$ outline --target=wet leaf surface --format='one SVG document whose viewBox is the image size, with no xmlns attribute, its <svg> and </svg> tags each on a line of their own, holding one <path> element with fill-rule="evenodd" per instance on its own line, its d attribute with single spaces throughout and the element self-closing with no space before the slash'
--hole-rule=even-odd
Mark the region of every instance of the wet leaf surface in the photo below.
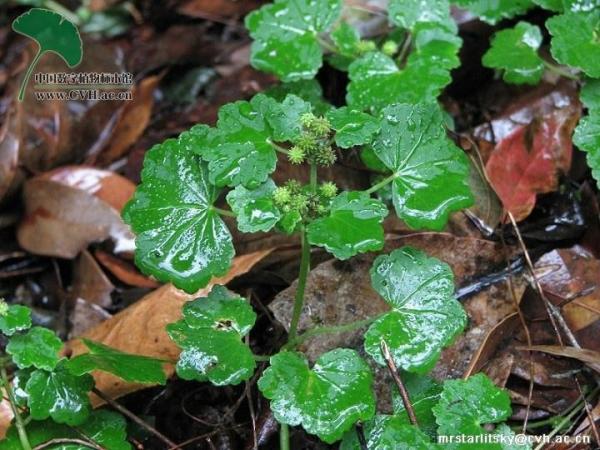
<svg viewBox="0 0 600 450">
<path fill-rule="evenodd" d="M 325 442 L 332 443 L 340 439 L 345 431 L 349 429 L 354 422 L 371 418 L 375 411 L 375 401 L 371 387 L 373 378 L 369 367 L 353 349 L 337 349 L 321 355 L 310 370 L 307 360 L 300 354 L 293 352 L 283 352 L 271 357 L 270 366 L 263 374 L 258 383 L 260 391 L 271 401 L 270 405 L 276 419 L 280 422 L 292 425 L 302 425 L 305 430 L 320 437 Z"/>
<path fill-rule="evenodd" d="M 61 340 L 50 330 L 37 326 L 30 329 L 23 334 L 16 335 L 10 338 L 9 342 L 6 348 L 6 352 L 11 355 L 14 362 L 20 369 L 31 367 L 52 371 L 58 363 L 59 359 L 58 353 L 62 346 Z"/>
</svg>

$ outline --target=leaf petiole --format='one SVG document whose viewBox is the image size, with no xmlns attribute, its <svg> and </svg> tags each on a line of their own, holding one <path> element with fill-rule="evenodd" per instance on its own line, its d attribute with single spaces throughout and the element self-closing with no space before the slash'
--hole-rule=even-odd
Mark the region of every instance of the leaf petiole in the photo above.
<svg viewBox="0 0 600 450">
<path fill-rule="evenodd" d="M 398 173 L 394 173 L 392 174 L 365 191 L 367 194 L 371 194 L 375 192 L 384 187 L 398 177 Z"/>
<path fill-rule="evenodd" d="M 231 217 L 235 218 L 236 216 L 232 211 L 219 208 L 215 206 L 213 206 L 210 208 L 219 214 L 227 217 Z"/>
<path fill-rule="evenodd" d="M 291 342 L 295 340 L 297 336 L 297 329 L 304 302 L 304 296 L 307 279 L 310 268 L 310 245 L 307 239 L 306 231 L 303 227 L 301 231 L 301 262 L 293 310 L 288 336 L 288 342 Z"/>
<path fill-rule="evenodd" d="M 267 139 L 267 143 L 273 147 L 277 152 L 283 154 L 287 156 L 289 156 L 289 150 L 277 144 L 269 139 Z"/>
<path fill-rule="evenodd" d="M 0 374 L 5 390 L 7 394 L 12 411 L 15 419 L 15 423 L 20 442 L 23 450 L 30 450 L 32 449 L 23 420 L 18 409 L 16 400 L 14 396 L 13 390 L 7 375 L 6 369 L 3 366 L 0 370 Z"/>
<path fill-rule="evenodd" d="M 572 80 L 579 81 L 580 81 L 580 79 L 577 75 L 573 74 L 560 66 L 551 63 L 543 59 L 542 59 L 544 66 L 550 71 L 558 75 Z"/>
<path fill-rule="evenodd" d="M 317 36 L 317 40 L 320 45 L 326 50 L 332 53 L 338 53 L 338 49 L 323 38 L 319 36 Z"/>
</svg>

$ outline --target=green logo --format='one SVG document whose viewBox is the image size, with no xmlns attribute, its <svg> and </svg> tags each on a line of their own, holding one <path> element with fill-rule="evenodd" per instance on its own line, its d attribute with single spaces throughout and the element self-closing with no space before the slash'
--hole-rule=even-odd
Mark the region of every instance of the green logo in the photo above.
<svg viewBox="0 0 600 450">
<path fill-rule="evenodd" d="M 13 30 L 36 41 L 39 47 L 37 53 L 30 64 L 21 85 L 18 100 L 22 101 L 24 97 L 24 92 L 34 68 L 42 55 L 47 52 L 52 52 L 61 57 L 70 68 L 77 66 L 82 61 L 82 41 L 79 32 L 74 24 L 56 12 L 40 8 L 33 8 L 16 18 L 12 25 Z"/>
</svg>

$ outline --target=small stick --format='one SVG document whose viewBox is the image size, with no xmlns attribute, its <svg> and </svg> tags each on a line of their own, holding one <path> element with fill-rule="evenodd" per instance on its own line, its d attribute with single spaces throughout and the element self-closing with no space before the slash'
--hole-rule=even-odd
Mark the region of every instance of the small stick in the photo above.
<svg viewBox="0 0 600 450">
<path fill-rule="evenodd" d="M 360 422 L 356 424 L 355 428 L 360 447 L 361 450 L 368 450 L 368 447 L 363 428 L 362 423 L 361 424 Z"/>
<path fill-rule="evenodd" d="M 148 424 L 136 415 L 101 391 L 96 388 L 92 388 L 92 392 L 107 403 L 107 404 L 118 411 L 155 436 L 168 445 L 168 448 L 178 448 L 178 445 L 176 444 L 153 427 Z"/>
<path fill-rule="evenodd" d="M 418 427 L 417 419 L 407 390 L 403 383 L 397 368 L 389 351 L 387 343 L 382 339 L 380 345 L 383 356 L 386 361 L 389 371 L 397 386 L 401 396 L 405 408 L 412 424 Z"/>
<path fill-rule="evenodd" d="M 97 450 L 105 450 L 104 448 L 96 444 L 86 441 L 80 439 L 66 438 L 54 438 L 39 445 L 33 448 L 33 450 L 40 450 L 48 448 L 54 446 L 58 444 L 73 444 Z"/>
</svg>

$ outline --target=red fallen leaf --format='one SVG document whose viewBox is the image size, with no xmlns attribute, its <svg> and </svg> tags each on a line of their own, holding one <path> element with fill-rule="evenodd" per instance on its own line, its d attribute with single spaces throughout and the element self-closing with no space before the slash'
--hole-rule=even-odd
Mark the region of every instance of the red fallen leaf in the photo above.
<svg viewBox="0 0 600 450">
<path fill-rule="evenodd" d="M 25 214 L 17 230 L 17 237 L 21 247 L 33 253 L 64 258 L 73 258 L 93 242 L 98 242 L 111 238 L 115 245 L 115 253 L 133 251 L 134 245 L 133 236 L 130 230 L 120 217 L 120 211 L 135 190 L 135 185 L 127 179 L 112 172 L 84 166 L 66 166 L 32 178 L 25 183 L 24 194 Z"/>
<path fill-rule="evenodd" d="M 491 184 L 503 203 L 505 209 L 511 212 L 517 221 L 525 219 L 534 208 L 537 194 L 551 192 L 558 188 L 559 174 L 568 171 L 571 165 L 572 149 L 571 134 L 580 114 L 579 104 L 556 110 L 547 116 L 534 118 L 528 125 L 519 127 L 498 142 L 486 165 L 486 170 Z"/>
</svg>

